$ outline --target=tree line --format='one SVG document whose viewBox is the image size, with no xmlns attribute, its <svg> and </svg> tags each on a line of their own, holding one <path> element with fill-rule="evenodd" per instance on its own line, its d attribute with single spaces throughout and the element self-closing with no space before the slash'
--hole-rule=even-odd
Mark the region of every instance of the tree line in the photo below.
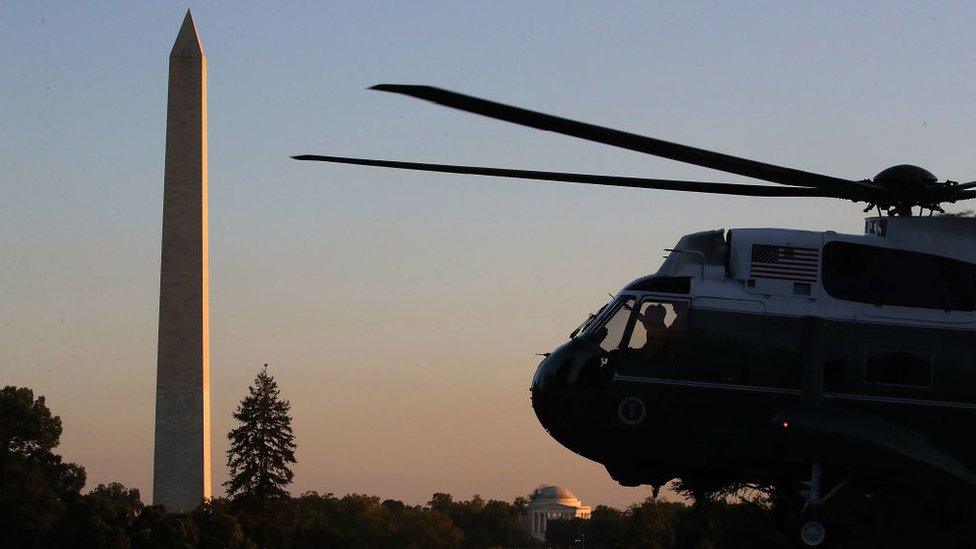
<svg viewBox="0 0 976 549">
<path fill-rule="evenodd" d="M 281 398 L 278 386 L 264 365 L 233 414 L 238 425 L 227 435 L 230 443 L 226 461 L 231 475 L 224 485 L 228 497 L 209 499 L 190 512 L 171 512 L 159 505 L 144 505 L 137 490 L 118 483 L 101 484 L 85 493 L 86 475 L 84 467 L 66 462 L 55 451 L 62 433 L 61 419 L 50 411 L 43 396 L 35 396 L 30 388 L 7 386 L 0 391 L 0 547 L 130 548 L 373 547 L 377 548 L 534 547 L 539 545 L 520 524 L 527 500 L 519 497 L 512 503 L 475 497 L 457 502 L 449 494 L 435 493 L 425 506 L 408 505 L 400 501 L 361 494 L 338 495 L 307 492 L 293 498 L 289 493 L 296 446 L 291 428 L 290 403 Z"/>
<path fill-rule="evenodd" d="M 556 547 L 569 549 L 646 547 L 698 549 L 788 547 L 794 544 L 789 528 L 782 527 L 787 506 L 775 492 L 753 490 L 748 498 L 735 491 L 698 496 L 693 503 L 667 502 L 651 497 L 622 511 L 608 506 L 595 506 L 590 519 L 550 520 L 545 542 L 531 538 L 522 521 L 530 499 L 521 496 L 510 502 L 484 499 L 454 500 L 450 494 L 434 493 L 425 505 L 408 505 L 400 501 L 368 495 L 307 492 L 295 497 L 289 494 L 296 444 L 291 430 L 290 405 L 264 367 L 233 414 L 238 424 L 229 434 L 227 497 L 209 499 L 190 512 L 171 512 L 159 505 L 144 505 L 137 490 L 118 483 L 101 484 L 85 493 L 86 475 L 83 466 L 66 462 L 55 452 L 62 432 L 61 419 L 50 411 L 43 396 L 35 396 L 31 389 L 6 386 L 0 392 L 0 547 L 217 548 L 309 548 L 313 547 L 414 548 Z M 831 547 L 912 546 L 969 547 L 976 538 L 976 521 L 971 507 L 924 506 L 909 498 L 887 497 L 870 499 L 842 499 L 835 503 Z"/>
</svg>

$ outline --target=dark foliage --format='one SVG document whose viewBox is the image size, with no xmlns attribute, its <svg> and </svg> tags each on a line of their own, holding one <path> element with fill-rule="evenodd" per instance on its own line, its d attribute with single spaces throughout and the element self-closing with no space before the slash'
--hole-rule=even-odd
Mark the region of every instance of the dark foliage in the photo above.
<svg viewBox="0 0 976 549">
<path fill-rule="evenodd" d="M 230 497 L 242 496 L 258 505 L 264 505 L 270 500 L 287 497 L 285 487 L 292 482 L 293 476 L 291 465 L 295 463 L 294 451 L 296 447 L 291 427 L 290 402 L 280 399 L 280 392 L 274 378 L 267 373 L 266 363 L 233 415 L 240 425 L 227 434 L 231 444 L 227 452 L 227 464 L 230 469 L 230 479 L 224 484 Z"/>
<path fill-rule="evenodd" d="M 188 516 L 180 513 L 168 513 L 162 505 L 151 505 L 143 509 L 135 522 L 130 536 L 133 546 L 143 548 L 159 549 L 168 548 L 181 549 L 194 547 L 197 541 L 197 537 Z"/>
<path fill-rule="evenodd" d="M 569 548 L 597 547 L 616 548 L 638 547 L 647 548 L 668 548 L 676 546 L 676 538 L 679 522 L 688 509 L 682 503 L 666 502 L 650 498 L 641 503 L 633 505 L 623 512 L 606 506 L 599 506 L 592 510 L 590 520 L 574 519 L 566 521 L 554 520 L 549 523 L 547 529 L 547 545 L 552 547 Z"/>
<path fill-rule="evenodd" d="M 84 485 L 86 477 L 84 469 L 77 465 L 63 462 L 61 457 L 51 451 L 58 446 L 62 430 L 60 418 L 51 414 L 42 395 L 35 399 L 32 389 L 8 386 L 0 390 L 0 484 L 0 547 L 40 547 L 48 544 L 60 519 L 79 497 L 79 492 Z"/>
<path fill-rule="evenodd" d="M 39 396 L 35 400 L 32 389 L 7 386 L 0 391 L 0 416 L 3 420 L 0 424 L 0 450 L 7 454 L 14 454 L 25 457 L 42 455 L 51 451 L 58 445 L 62 429 L 60 417 L 52 415 L 46 405 L 44 396 Z"/>
<path fill-rule="evenodd" d="M 89 493 L 74 500 L 61 520 L 55 532 L 54 544 L 62 546 L 127 548 L 132 544 L 129 535 L 143 506 L 138 489 L 128 489 L 118 483 L 112 483 L 108 485 L 99 485 Z"/>
<path fill-rule="evenodd" d="M 290 546 L 298 548 L 331 547 L 420 548 L 424 547 L 439 548 L 459 547 L 462 534 L 444 514 L 417 506 L 408 506 L 399 501 L 391 500 L 380 501 L 377 497 L 353 494 L 338 498 L 330 494 L 320 495 L 311 491 L 290 501 L 290 515 L 294 520 Z"/>
<path fill-rule="evenodd" d="M 521 522 L 521 514 L 525 508 L 526 502 L 524 498 L 517 498 L 513 504 L 496 500 L 484 501 L 478 494 L 468 501 L 455 502 L 449 494 L 435 493 L 427 505 L 428 509 L 446 515 L 463 534 L 463 547 L 481 548 L 494 547 L 524 547 L 531 546 L 535 543 Z"/>
<path fill-rule="evenodd" d="M 190 514 L 190 518 L 194 528 L 196 546 L 203 549 L 242 549 L 256 546 L 254 542 L 246 536 L 237 518 L 232 513 L 231 506 L 227 499 L 215 498 L 202 504 Z"/>
</svg>

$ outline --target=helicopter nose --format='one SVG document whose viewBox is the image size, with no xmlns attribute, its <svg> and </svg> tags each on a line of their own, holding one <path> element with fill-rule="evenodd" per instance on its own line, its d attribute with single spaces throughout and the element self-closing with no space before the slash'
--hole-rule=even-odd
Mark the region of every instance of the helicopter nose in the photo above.
<svg viewBox="0 0 976 549">
<path fill-rule="evenodd" d="M 533 408 L 541 424 L 558 442 L 575 451 L 581 452 L 586 427 L 601 416 L 595 409 L 599 407 L 602 393 L 600 389 L 605 387 L 606 375 L 601 363 L 601 349 L 584 341 L 572 340 L 549 354 L 540 364 L 533 378 L 531 389 Z"/>
<path fill-rule="evenodd" d="M 532 385 L 533 390 L 546 391 L 564 389 L 589 389 L 605 385 L 606 379 L 606 373 L 602 366 L 602 349 L 581 338 L 572 340 L 561 346 L 547 356 L 540 364 L 533 378 Z"/>
</svg>

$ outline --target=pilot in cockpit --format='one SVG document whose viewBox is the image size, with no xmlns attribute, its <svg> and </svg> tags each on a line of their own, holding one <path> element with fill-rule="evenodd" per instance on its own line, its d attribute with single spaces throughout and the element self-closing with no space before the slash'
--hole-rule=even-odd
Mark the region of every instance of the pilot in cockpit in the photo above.
<svg viewBox="0 0 976 549">
<path fill-rule="evenodd" d="M 646 355 L 650 356 L 658 354 L 665 346 L 667 338 L 666 335 L 668 328 L 665 323 L 667 311 L 663 305 L 659 304 L 650 304 L 643 312 L 638 314 L 638 319 L 641 323 L 646 333 L 646 339 L 644 344 L 640 350 Z"/>
</svg>

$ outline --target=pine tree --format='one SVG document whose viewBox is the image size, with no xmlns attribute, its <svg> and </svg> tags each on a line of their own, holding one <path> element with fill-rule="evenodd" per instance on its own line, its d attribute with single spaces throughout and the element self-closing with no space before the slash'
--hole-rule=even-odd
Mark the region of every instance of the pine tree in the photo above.
<svg viewBox="0 0 976 549">
<path fill-rule="evenodd" d="M 233 416 L 241 424 L 228 434 L 230 446 L 227 452 L 227 464 L 230 469 L 230 479 L 224 483 L 229 497 L 240 495 L 262 501 L 287 497 L 286 486 L 292 482 L 293 474 L 290 467 L 295 463 L 294 451 L 296 447 L 291 426 L 290 401 L 280 399 L 280 392 L 274 378 L 267 373 L 266 363 L 249 388 L 249 394 L 242 399 Z"/>
</svg>

